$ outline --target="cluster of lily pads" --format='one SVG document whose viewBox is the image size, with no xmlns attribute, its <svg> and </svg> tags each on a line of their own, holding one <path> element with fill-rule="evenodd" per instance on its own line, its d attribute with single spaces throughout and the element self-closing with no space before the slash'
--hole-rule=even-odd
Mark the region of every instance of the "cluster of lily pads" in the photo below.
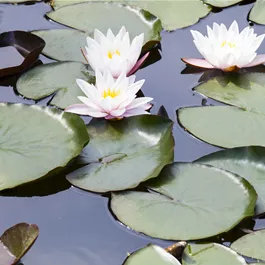
<svg viewBox="0 0 265 265">
<path fill-rule="evenodd" d="M 217 68 L 230 73 L 222 74 L 199 85 L 195 89 L 198 93 L 230 105 L 182 108 L 177 111 L 179 123 L 188 131 L 203 141 L 229 149 L 205 156 L 191 163 L 173 162 L 174 139 L 172 133 L 173 122 L 166 117 L 148 114 L 140 115 L 150 108 L 150 97 L 134 98 L 142 85 L 142 81 L 135 82 L 133 73 L 142 65 L 152 49 L 157 48 L 162 27 L 168 30 L 190 25 L 209 12 L 211 7 L 199 1 L 191 1 L 196 17 L 182 19 L 191 3 L 183 1 L 172 2 L 170 8 L 176 20 L 172 7 L 183 12 L 181 25 L 160 7 L 161 1 L 144 1 L 116 3 L 91 2 L 74 4 L 69 1 L 54 0 L 53 6 L 56 10 L 46 14 L 50 19 L 76 29 L 42 30 L 32 32 L 47 41 L 43 54 L 60 62 L 38 66 L 26 72 L 19 78 L 16 88 L 21 95 L 37 100 L 53 94 L 49 104 L 57 108 L 0 103 L 1 136 L 1 168 L 0 191 L 48 176 L 56 177 L 59 172 L 64 172 L 68 165 L 74 163 L 75 170 L 67 174 L 66 178 L 72 184 L 84 190 L 100 193 L 111 193 L 110 207 L 113 214 L 124 224 L 134 230 L 153 237 L 169 240 L 195 240 L 212 237 L 230 230 L 245 219 L 265 213 L 265 145 L 263 133 L 265 129 L 264 106 L 264 73 L 249 73 L 235 72 L 242 68 L 255 66 L 264 62 L 264 56 L 255 53 L 265 36 L 256 36 L 249 27 L 240 33 L 236 22 L 228 29 L 223 25 L 209 29 L 207 38 L 197 32 L 193 32 L 195 44 L 205 59 L 182 59 L 187 63 L 207 69 Z M 246 261 L 239 254 L 259 260 L 265 260 L 264 252 L 261 246 L 265 241 L 264 230 L 247 235 L 233 243 L 230 248 L 215 243 L 201 244 L 188 244 L 181 256 L 182 264 L 224 265 L 245 265 Z M 178 265 L 179 261 L 165 250 L 157 246 L 150 245 L 129 256 L 124 264 L 135 265 L 143 264 Z M 23 234 L 20 238 L 25 238 L 29 231 L 32 236 L 22 250 L 14 250 L 7 236 L 0 237 L 0 259 L 4 265 L 15 264 L 37 237 L 38 228 L 20 224 Z M 206 1 L 206 4 L 218 6 L 227 6 L 241 1 Z M 255 17 L 265 6 L 263 2 L 258 0 L 251 14 Z M 129 46 L 129 37 L 124 27 L 115 37 L 113 32 L 119 30 L 125 21 L 127 31 L 137 40 Z M 88 125 L 77 115 L 69 112 L 88 115 L 95 117 Z M 86 36 L 90 35 L 86 49 L 81 52 Z M 101 16 L 108 18 L 111 14 L 118 20 L 102 20 Z M 128 56 L 121 62 L 121 58 L 125 52 Z M 100 29 L 95 31 L 93 40 L 91 34 L 95 28 Z M 113 31 L 107 31 L 111 22 Z M 100 32 L 108 32 L 106 37 Z"/>
</svg>

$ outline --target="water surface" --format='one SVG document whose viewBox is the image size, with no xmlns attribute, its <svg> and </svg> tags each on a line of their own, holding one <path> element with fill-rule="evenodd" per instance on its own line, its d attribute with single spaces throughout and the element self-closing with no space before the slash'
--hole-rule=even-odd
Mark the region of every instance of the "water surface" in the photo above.
<svg viewBox="0 0 265 265">
<path fill-rule="evenodd" d="M 122 264 L 128 253 L 140 248 L 149 243 L 155 243 L 165 247 L 172 243 L 156 239 L 139 234 L 128 229 L 115 220 L 108 209 L 108 198 L 80 190 L 71 186 L 61 177 L 58 181 L 49 179 L 26 185 L 21 188 L 17 188 L 12 191 L 11 196 L 0 196 L 0 206 L 1 212 L 0 231 L 4 231 L 8 227 L 20 222 L 37 223 L 40 229 L 40 236 L 30 251 L 23 259 L 23 265 L 117 265 Z M 200 57 L 193 43 L 190 28 L 206 32 L 206 25 L 216 22 L 230 25 L 235 18 L 242 28 L 248 25 L 247 16 L 252 4 L 248 5 L 232 7 L 218 13 L 213 13 L 192 27 L 179 30 L 170 33 L 162 32 L 162 59 L 137 73 L 137 79 L 147 79 L 143 91 L 145 95 L 153 97 L 155 105 L 151 113 L 156 113 L 161 105 L 165 107 L 170 117 L 175 123 L 174 127 L 175 147 L 175 161 L 190 161 L 220 149 L 200 141 L 189 135 L 177 124 L 176 115 L 176 110 L 181 107 L 203 105 L 206 101 L 199 95 L 193 93 L 192 88 L 198 84 L 201 74 L 181 74 L 186 65 L 179 58 L 184 57 Z M 44 19 L 44 14 L 52 9 L 49 5 L 42 3 L 31 5 L 0 5 L 1 32 L 13 30 L 34 30 L 64 27 Z M 12 77 L 0 80 L 0 102 L 19 102 L 27 104 L 35 104 L 33 100 L 25 100 L 16 94 L 13 89 L 16 78 Z M 244 235 L 243 231 L 238 228 L 231 232 L 213 239 L 217 242 L 222 242 L 227 245 L 238 237 Z M 257 220 L 248 220 L 242 224 L 242 228 L 253 229 L 260 229 L 265 227 L 265 220 L 261 218 Z M 264 33 L 265 27 L 254 25 L 255 29 L 259 34 Z M 52 61 L 41 55 L 40 60 L 44 63 Z M 37 103 L 45 106 L 49 99 L 45 99 Z M 259 51 L 265 54 L 265 42 Z M 205 104 L 217 104 L 211 100 Z M 12 56 L 7 59 L 12 61 Z"/>
</svg>

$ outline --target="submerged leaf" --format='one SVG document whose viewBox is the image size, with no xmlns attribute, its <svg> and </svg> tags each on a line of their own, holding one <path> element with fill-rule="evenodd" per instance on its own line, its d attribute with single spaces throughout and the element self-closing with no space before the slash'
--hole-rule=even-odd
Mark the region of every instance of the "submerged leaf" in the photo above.
<svg viewBox="0 0 265 265">
<path fill-rule="evenodd" d="M 172 121 L 163 117 L 148 115 L 141 115 L 132 117 L 117 121 L 111 121 L 95 119 L 87 126 L 90 142 L 83 150 L 80 157 L 80 162 L 83 167 L 69 174 L 67 178 L 72 184 L 83 189 L 96 192 L 104 192 L 128 189 L 136 187 L 141 182 L 158 176 L 162 168 L 173 160 L 174 140 L 172 134 Z"/>
<path fill-rule="evenodd" d="M 124 265 L 145 265 L 143 264 L 150 265 L 181 265 L 178 260 L 168 253 L 162 248 L 158 246 L 154 245 L 148 245 L 148 246 L 141 249 L 131 254 L 125 262 Z"/>
<path fill-rule="evenodd" d="M 265 230 L 260 230 L 246 235 L 240 238 L 234 242 L 232 243 L 231 248 L 240 254 L 249 257 L 265 261 L 265 254 L 264 250 L 265 240 Z"/>
<path fill-rule="evenodd" d="M 46 175 L 54 169 L 66 166 L 70 160 L 79 155 L 84 145 L 88 142 L 89 138 L 83 121 L 79 116 L 54 109 L 37 106 L 31 106 L 19 104 L 8 104 L 0 103 L 0 134 L 1 138 L 0 161 L 1 174 L 0 179 L 0 190 L 14 187 L 40 178 Z"/>
<path fill-rule="evenodd" d="M 247 264 L 244 259 L 240 256 L 234 251 L 229 248 L 219 244 L 213 243 L 209 243 L 211 244 L 189 244 L 186 248 L 184 252 L 184 254 L 182 258 L 182 264 L 185 265 L 226 265 L 247 265 Z"/>
<path fill-rule="evenodd" d="M 16 85 L 17 91 L 22 95 L 27 98 L 38 100 L 53 94 L 55 94 L 50 102 L 50 105 L 53 105 L 63 109 L 69 106 L 69 105 L 81 103 L 77 96 L 85 96 L 77 84 L 75 80 L 79 78 L 85 80 L 90 83 L 94 82 L 94 72 L 81 63 L 73 62 L 63 62 L 61 63 L 54 63 L 38 66 L 28 71 L 21 76 L 18 81 Z"/>
<path fill-rule="evenodd" d="M 265 126 L 265 115 L 249 110 L 243 110 L 236 107 L 228 106 L 206 106 L 204 107 L 192 107 L 179 109 L 177 112 L 179 122 L 185 129 L 198 138 L 208 143 L 218 146 L 229 148 L 256 145 L 265 146 L 265 140 L 264 136 Z"/>
<path fill-rule="evenodd" d="M 210 237 L 225 232 L 229 230 L 239 223 L 245 217 L 253 215 L 257 196 L 255 191 L 251 185 L 244 179 L 230 172 L 208 166 L 192 163 L 174 163 L 165 167 L 162 171 L 159 177 L 147 183 L 148 187 L 152 192 L 145 192 L 131 191 L 113 194 L 111 200 L 111 208 L 115 216 L 126 225 L 135 230 L 156 238 L 179 240 L 190 240 Z"/>
<path fill-rule="evenodd" d="M 20 223 L 10 228 L 4 232 L 4 233 L 0 238 L 0 242 L 4 243 L 3 244 L 14 257 L 15 255 L 15 260 L 11 263 L 2 263 L 3 260 L 1 258 L 1 265 L 15 264 L 16 263 L 23 257 L 33 244 L 37 238 L 39 234 L 39 230 L 37 225 L 30 225 L 26 223 Z M 0 244 L 0 248 L 1 250 L 1 246 Z"/>
<path fill-rule="evenodd" d="M 230 149 L 213 153 L 196 160 L 196 163 L 201 163 L 211 165 L 219 168 L 224 169 L 239 175 L 247 179 L 250 183 L 255 189 L 258 194 L 258 197 L 255 211 L 257 215 L 265 212 L 265 148 L 257 146 L 249 146 L 251 147 L 246 147 Z"/>
</svg>

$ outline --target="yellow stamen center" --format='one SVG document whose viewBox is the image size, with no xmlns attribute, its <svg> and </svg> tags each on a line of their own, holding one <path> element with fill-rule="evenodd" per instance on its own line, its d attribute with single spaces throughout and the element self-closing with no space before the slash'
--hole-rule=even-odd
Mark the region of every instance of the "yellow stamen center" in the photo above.
<svg viewBox="0 0 265 265">
<path fill-rule="evenodd" d="M 118 49 L 114 52 L 109 51 L 108 54 L 108 58 L 110 59 L 114 58 L 112 57 L 116 55 L 120 56 L 120 52 Z"/>
<path fill-rule="evenodd" d="M 221 46 L 222 48 L 228 45 L 230 48 L 235 48 L 236 46 L 236 44 L 231 42 L 227 42 L 226 40 L 222 42 Z"/>
<path fill-rule="evenodd" d="M 106 89 L 105 89 L 103 93 L 102 94 L 102 95 L 104 99 L 108 97 L 114 98 L 118 96 L 120 94 L 120 90 L 113 90 L 115 89 L 111 90 L 110 88 Z"/>
</svg>

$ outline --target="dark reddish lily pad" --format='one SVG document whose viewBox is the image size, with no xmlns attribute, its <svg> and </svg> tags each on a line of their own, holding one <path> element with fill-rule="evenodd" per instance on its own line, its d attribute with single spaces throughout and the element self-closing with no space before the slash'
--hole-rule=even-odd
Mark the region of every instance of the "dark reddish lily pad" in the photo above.
<svg viewBox="0 0 265 265">
<path fill-rule="evenodd" d="M 1 261 L 1 265 L 10 265 L 15 264 L 23 257 L 33 244 L 37 238 L 39 234 L 39 230 L 37 225 L 30 225 L 26 223 L 20 223 L 5 231 L 3 235 L 0 238 L 0 259 L 2 254 L 5 259 L 6 263 L 2 263 L 2 259 Z"/>
<path fill-rule="evenodd" d="M 15 74 L 24 71 L 32 65 L 38 58 L 40 54 L 45 46 L 45 41 L 41 38 L 35 35 L 28 32 L 20 31 L 12 31 L 8 32 L 0 33 L 0 54 L 1 58 L 0 63 L 0 77 Z"/>
</svg>

